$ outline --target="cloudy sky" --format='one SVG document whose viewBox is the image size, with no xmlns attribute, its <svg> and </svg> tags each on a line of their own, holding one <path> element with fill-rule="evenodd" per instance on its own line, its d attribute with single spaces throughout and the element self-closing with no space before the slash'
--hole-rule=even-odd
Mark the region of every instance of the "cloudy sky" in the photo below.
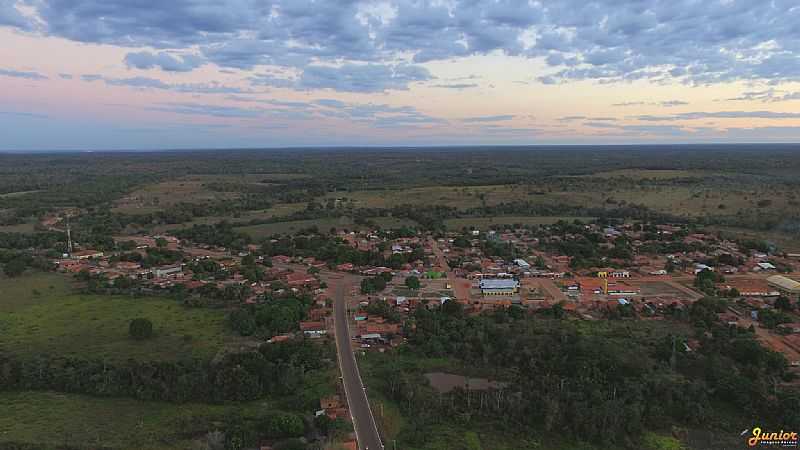
<svg viewBox="0 0 800 450">
<path fill-rule="evenodd" d="M 733 142 L 800 142 L 800 4 L 795 0 L 469 0 L 414 1 L 285 0 L 0 0 L 0 149 L 120 149 L 374 145 Z"/>
</svg>

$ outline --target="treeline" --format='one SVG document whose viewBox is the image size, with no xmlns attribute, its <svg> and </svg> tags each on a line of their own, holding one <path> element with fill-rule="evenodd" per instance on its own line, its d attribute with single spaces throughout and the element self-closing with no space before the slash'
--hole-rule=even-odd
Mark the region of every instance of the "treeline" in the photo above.
<svg viewBox="0 0 800 450">
<path fill-rule="evenodd" d="M 0 248 L 21 250 L 28 249 L 39 249 L 66 248 L 66 237 L 65 233 L 53 232 L 25 233 L 6 232 L 0 232 Z"/>
<path fill-rule="evenodd" d="M 385 266 L 397 269 L 410 262 L 424 258 L 424 252 L 421 247 L 415 248 L 409 253 L 395 253 L 387 258 L 381 253 L 387 248 L 385 242 L 378 246 L 378 251 L 366 251 L 355 248 L 338 237 L 320 233 L 315 229 L 311 229 L 302 234 L 291 236 L 284 236 L 262 242 L 261 253 L 266 256 L 284 255 L 294 257 L 312 257 L 318 260 L 334 265 L 345 263 L 352 263 L 357 266 Z"/>
<path fill-rule="evenodd" d="M 255 352 L 229 354 L 217 363 L 204 361 L 164 362 L 129 361 L 122 363 L 77 358 L 41 356 L 23 360 L 9 355 L 0 355 L 0 390 L 43 390 L 101 396 L 177 402 L 205 402 L 248 401 L 270 396 L 286 396 L 301 390 L 310 371 L 323 368 L 323 347 L 302 340 L 263 345 Z"/>
<path fill-rule="evenodd" d="M 432 425 L 445 423 L 453 417 L 467 426 L 471 420 L 495 420 L 524 428 L 563 433 L 603 445 L 614 444 L 637 448 L 639 438 L 645 430 L 661 430 L 671 425 L 699 427 L 712 423 L 719 414 L 718 407 L 760 419 L 772 426 L 794 429 L 800 427 L 800 396 L 796 390 L 776 387 L 781 381 L 791 379 L 786 360 L 779 354 L 762 348 L 748 330 L 725 327 L 716 320 L 716 312 L 725 305 L 709 299 L 688 311 L 690 321 L 695 321 L 699 350 L 686 352 L 684 344 L 690 336 L 652 334 L 645 323 L 612 323 L 612 328 L 577 326 L 571 322 L 545 318 L 554 314 L 533 319 L 516 308 L 473 316 L 466 316 L 456 302 L 449 302 L 432 312 L 422 308 L 413 315 L 406 327 L 409 333 L 408 351 L 421 356 L 457 358 L 465 365 L 500 374 L 510 384 L 499 391 L 431 395 L 429 388 L 414 375 L 387 364 L 378 375 L 384 380 L 381 388 L 398 403 L 411 423 L 404 437 L 408 445 L 422 445 Z"/>
<path fill-rule="evenodd" d="M 228 318 L 231 328 L 243 336 L 255 335 L 261 338 L 268 339 L 274 336 L 298 329 L 300 321 L 305 319 L 312 300 L 308 295 L 298 297 L 292 296 L 284 298 L 271 299 L 266 303 L 258 305 L 244 305 L 229 314 Z"/>
<path fill-rule="evenodd" d="M 196 224 L 189 228 L 185 228 L 173 231 L 173 234 L 180 239 L 189 240 L 193 242 L 201 243 L 240 250 L 246 247 L 252 240 L 249 235 L 236 231 L 230 223 L 224 221 L 214 225 L 202 224 Z"/>
</svg>

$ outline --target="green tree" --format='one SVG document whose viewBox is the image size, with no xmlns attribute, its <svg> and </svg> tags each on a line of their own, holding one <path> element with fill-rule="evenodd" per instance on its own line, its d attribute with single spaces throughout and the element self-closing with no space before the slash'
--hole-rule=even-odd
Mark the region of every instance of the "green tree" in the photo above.
<svg viewBox="0 0 800 450">
<path fill-rule="evenodd" d="M 420 287 L 420 282 L 418 277 L 414 276 L 410 276 L 405 279 L 405 285 L 410 289 L 419 289 Z"/>
<path fill-rule="evenodd" d="M 137 318 L 132 320 L 129 326 L 129 333 L 131 337 L 137 340 L 143 340 L 151 338 L 153 334 L 153 326 L 152 322 L 148 319 L 144 318 Z"/>
<path fill-rule="evenodd" d="M 788 298 L 784 296 L 780 296 L 775 302 L 775 308 L 777 308 L 784 311 L 791 311 L 793 308 L 793 306 L 789 298 Z"/>
<path fill-rule="evenodd" d="M 24 259 L 20 258 L 15 258 L 5 264 L 3 270 L 6 275 L 10 277 L 16 277 L 22 275 L 26 269 L 27 265 Z"/>
</svg>

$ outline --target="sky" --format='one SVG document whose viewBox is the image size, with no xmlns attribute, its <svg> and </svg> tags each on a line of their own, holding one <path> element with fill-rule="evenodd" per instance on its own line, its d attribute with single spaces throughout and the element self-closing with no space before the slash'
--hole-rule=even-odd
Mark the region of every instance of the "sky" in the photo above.
<svg viewBox="0 0 800 450">
<path fill-rule="evenodd" d="M 584 144 L 800 142 L 800 3 L 795 0 L 455 0 L 430 1 L 275 0 L 0 0 L 0 150 L 95 150 L 321 146 Z"/>
</svg>

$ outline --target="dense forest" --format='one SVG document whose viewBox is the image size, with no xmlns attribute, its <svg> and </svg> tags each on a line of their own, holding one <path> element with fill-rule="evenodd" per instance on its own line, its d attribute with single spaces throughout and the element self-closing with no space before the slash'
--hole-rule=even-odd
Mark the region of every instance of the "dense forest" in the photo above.
<svg viewBox="0 0 800 450">
<path fill-rule="evenodd" d="M 473 372 L 486 373 L 507 383 L 504 389 L 485 391 L 465 391 L 460 388 L 449 394 L 434 394 L 421 379 L 421 369 L 405 366 L 390 356 L 379 366 L 375 377 L 385 395 L 397 402 L 410 423 L 400 438 L 409 445 L 422 446 L 439 425 L 450 423 L 465 425 L 487 420 L 505 427 L 541 430 L 546 433 L 563 432 L 597 444 L 639 448 L 639 439 L 646 430 L 669 430 L 671 426 L 690 428 L 714 427 L 731 414 L 786 429 L 800 428 L 800 393 L 784 385 L 792 379 L 784 356 L 762 348 L 749 330 L 719 324 L 715 313 L 726 310 L 726 300 L 708 297 L 694 304 L 688 311 L 674 311 L 670 333 L 652 322 L 611 321 L 606 323 L 569 322 L 557 305 L 533 318 L 515 307 L 475 316 L 465 316 L 459 304 L 451 301 L 433 310 L 421 308 L 406 323 L 410 343 L 398 351 L 419 358 L 455 358 Z M 685 344 L 691 339 L 698 341 L 693 350 Z"/>
</svg>

